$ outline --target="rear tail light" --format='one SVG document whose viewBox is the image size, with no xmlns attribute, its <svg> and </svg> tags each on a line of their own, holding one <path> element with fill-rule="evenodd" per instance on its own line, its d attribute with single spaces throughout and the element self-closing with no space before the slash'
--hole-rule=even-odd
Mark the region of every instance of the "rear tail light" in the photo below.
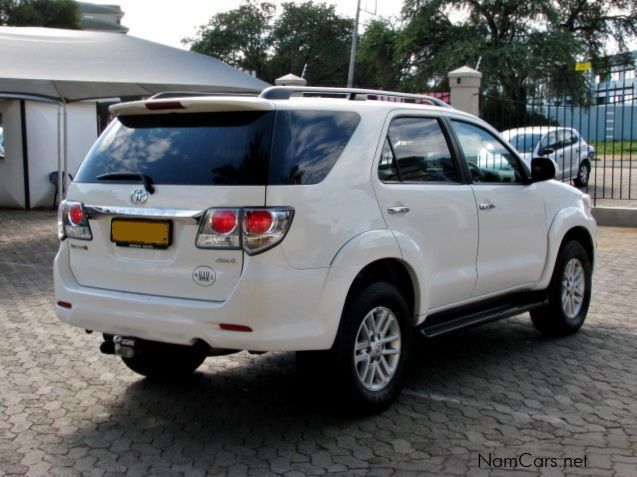
<svg viewBox="0 0 637 477">
<path fill-rule="evenodd" d="M 241 243 L 240 228 L 238 225 L 241 215 L 241 209 L 236 208 L 234 209 L 211 209 L 207 210 L 202 221 L 197 235 L 196 244 L 197 248 L 214 249 L 237 249 L 241 248 Z"/>
<path fill-rule="evenodd" d="M 201 222 L 196 241 L 197 248 L 212 249 L 243 249 L 249 255 L 257 254 L 275 246 L 284 238 L 291 224 L 294 212 L 292 208 L 286 207 L 273 207 L 269 208 L 241 208 L 223 209 L 215 208 L 207 210 Z"/>
<path fill-rule="evenodd" d="M 244 209 L 242 225 L 243 233 L 243 247 L 245 252 L 250 255 L 258 254 L 275 246 L 282 241 L 289 229 L 293 216 L 293 209 L 285 207 L 277 207 L 273 208 Z"/>
<path fill-rule="evenodd" d="M 63 201 L 60 205 L 58 211 L 58 238 L 63 241 L 66 237 L 83 240 L 92 240 L 92 233 L 89 225 L 88 218 L 82 203 L 71 201 Z"/>
</svg>

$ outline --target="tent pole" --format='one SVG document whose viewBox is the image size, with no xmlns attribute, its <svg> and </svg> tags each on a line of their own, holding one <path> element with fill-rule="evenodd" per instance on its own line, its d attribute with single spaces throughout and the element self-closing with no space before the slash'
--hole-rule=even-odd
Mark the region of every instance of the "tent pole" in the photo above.
<svg viewBox="0 0 637 477">
<path fill-rule="evenodd" d="M 68 137 L 67 130 L 68 121 L 67 110 L 67 104 L 65 99 L 63 97 L 62 102 L 62 107 L 63 115 L 62 128 L 63 160 L 62 189 L 61 187 L 60 191 L 60 195 L 63 200 L 66 196 L 68 178 L 68 150 L 67 141 Z"/>
<path fill-rule="evenodd" d="M 58 95 L 59 100 L 58 105 L 57 130 L 58 134 L 58 176 L 57 181 L 58 201 L 58 205 L 64 200 L 66 191 L 66 174 L 68 164 L 67 157 L 67 105 L 66 98 L 61 93 L 55 81 L 51 81 L 52 86 Z"/>
</svg>

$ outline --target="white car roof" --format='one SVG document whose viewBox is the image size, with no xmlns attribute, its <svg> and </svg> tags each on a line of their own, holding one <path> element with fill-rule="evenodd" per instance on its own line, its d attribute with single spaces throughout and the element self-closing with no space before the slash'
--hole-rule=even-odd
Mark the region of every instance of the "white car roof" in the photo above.
<svg viewBox="0 0 637 477">
<path fill-rule="evenodd" d="M 575 129 L 567 127 L 553 126 L 531 126 L 529 127 L 517 128 L 506 130 L 501 133 L 505 138 L 511 137 L 522 134 L 545 134 L 556 131 L 563 131 L 565 130 L 577 132 Z"/>
</svg>

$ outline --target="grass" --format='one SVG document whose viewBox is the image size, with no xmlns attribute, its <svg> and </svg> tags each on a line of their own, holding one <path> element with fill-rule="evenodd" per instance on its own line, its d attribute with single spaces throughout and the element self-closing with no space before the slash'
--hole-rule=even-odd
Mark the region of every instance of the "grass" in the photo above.
<svg viewBox="0 0 637 477">
<path fill-rule="evenodd" d="M 632 158 L 634 155 L 637 160 L 637 140 L 628 141 L 628 140 L 622 141 L 595 141 L 590 144 L 595 148 L 597 156 L 604 155 L 620 155 Z"/>
</svg>

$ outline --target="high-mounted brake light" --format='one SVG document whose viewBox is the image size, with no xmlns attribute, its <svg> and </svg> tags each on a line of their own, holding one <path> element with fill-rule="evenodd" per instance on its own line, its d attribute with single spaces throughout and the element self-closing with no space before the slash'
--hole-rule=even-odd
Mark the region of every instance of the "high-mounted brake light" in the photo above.
<svg viewBox="0 0 637 477">
<path fill-rule="evenodd" d="M 202 220 L 196 240 L 196 247 L 207 249 L 243 249 L 248 255 L 254 255 L 270 249 L 282 241 L 290 227 L 294 212 L 291 207 L 270 207 L 268 208 L 214 208 L 207 210 Z"/>
<path fill-rule="evenodd" d="M 63 201 L 60 205 L 58 211 L 58 238 L 63 241 L 66 237 L 83 240 L 92 240 L 92 234 L 88 220 L 83 204 L 79 202 L 69 201 Z"/>
<path fill-rule="evenodd" d="M 148 110 L 165 110 L 186 109 L 181 102 L 177 101 L 160 101 L 156 102 L 149 102 L 145 105 Z"/>
</svg>

